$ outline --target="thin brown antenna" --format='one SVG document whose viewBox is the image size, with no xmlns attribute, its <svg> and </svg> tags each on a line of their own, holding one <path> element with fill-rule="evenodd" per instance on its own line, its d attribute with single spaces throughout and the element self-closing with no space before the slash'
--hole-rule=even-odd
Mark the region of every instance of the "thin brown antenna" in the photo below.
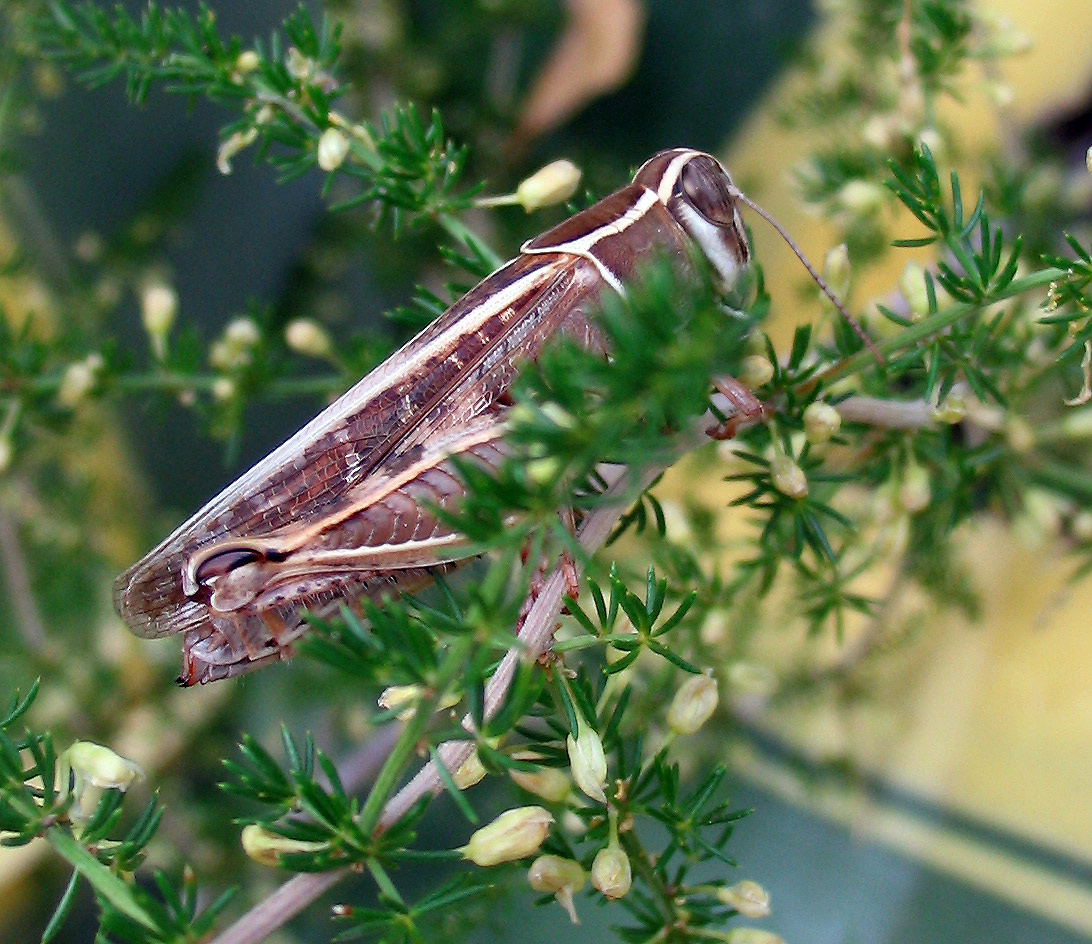
<svg viewBox="0 0 1092 944">
<path fill-rule="evenodd" d="M 739 190 L 733 186 L 730 190 L 730 195 L 755 211 L 775 229 L 807 270 L 809 274 L 863 343 L 882 366 L 887 362 L 880 351 L 866 334 L 861 326 L 849 313 L 841 301 L 806 257 L 792 238 L 773 216 Z"/>
</svg>

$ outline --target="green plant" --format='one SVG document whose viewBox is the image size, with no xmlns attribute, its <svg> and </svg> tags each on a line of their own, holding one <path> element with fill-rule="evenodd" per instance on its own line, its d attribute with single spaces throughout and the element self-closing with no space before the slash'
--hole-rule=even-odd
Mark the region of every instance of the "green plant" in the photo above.
<svg viewBox="0 0 1092 944">
<path fill-rule="evenodd" d="M 964 522 L 987 513 L 1053 530 L 1092 565 L 1088 463 L 1092 261 L 1080 239 L 1043 259 L 1010 234 L 1022 222 L 1014 212 L 1000 224 L 984 194 L 967 207 L 956 170 L 943 173 L 932 151 L 936 99 L 948 94 L 969 58 L 1005 51 L 961 0 L 854 7 L 855 65 L 802 101 L 794 120 L 873 126 L 871 139 L 846 138 L 803 172 L 803 190 L 842 224 L 854 263 L 880 255 L 889 241 L 876 206 L 896 198 L 922 226 L 894 246 L 937 249 L 931 268 L 908 267 L 897 291 L 864 320 L 880 361 L 842 321 L 817 319 L 780 352 L 762 329 L 770 302 L 758 265 L 726 308 L 707 279 L 684 279 L 667 264 L 651 265 L 625 297 L 606 299 L 597 318 L 614 354 L 609 363 L 573 345 L 556 344 L 519 376 L 511 437 L 525 459 L 493 476 L 465 467 L 468 498 L 450 517 L 487 557 L 471 583 L 440 583 L 433 592 L 315 622 L 301 650 L 324 680 L 344 675 L 355 692 L 382 693 L 351 781 L 323 751 L 283 729 L 282 761 L 246 735 L 222 786 L 237 802 L 245 849 L 255 860 L 307 875 L 218 934 L 217 943 L 256 941 L 342 877 L 364 871 L 374 880 L 374 900 L 335 908 L 341 939 L 425 940 L 512 866 L 452 873 L 451 861 L 542 856 L 531 887 L 571 909 L 589 874 L 592 898 L 619 901 L 624 941 L 734 940 L 731 919 L 762 914 L 761 893 L 693 878 L 695 867 L 714 861 L 729 869 L 732 826 L 746 812 L 731 805 L 721 765 L 684 784 L 677 754 L 718 705 L 704 670 L 745 664 L 746 620 L 734 637 L 709 631 L 726 614 L 784 608 L 820 634 L 862 617 L 875 623 L 874 642 L 820 678 L 787 677 L 765 694 L 784 699 L 852 683 L 863 663 L 882 654 L 884 601 L 860 592 L 858 578 L 898 558 L 893 582 L 922 585 L 941 602 L 968 602 L 957 563 L 942 542 Z M 495 202 L 468 170 L 468 150 L 449 141 L 438 114 L 398 105 L 370 124 L 348 116 L 337 21 L 296 11 L 270 41 L 252 46 L 220 36 L 213 13 L 149 8 L 139 17 L 85 3 L 16 4 L 5 21 L 5 141 L 27 59 L 43 53 L 91 86 L 121 79 L 137 103 L 154 87 L 214 101 L 235 113 L 221 134 L 220 170 L 250 153 L 288 179 L 319 169 L 333 210 L 377 207 L 377 226 L 421 233 L 456 271 L 454 293 L 502 259 L 469 220 Z M 52 330 L 0 316 L 0 472 L 58 480 L 63 463 L 42 446 L 52 437 L 77 437 L 89 402 L 142 395 L 192 406 L 216 435 L 236 436 L 249 403 L 343 390 L 392 346 L 372 333 L 337 342 L 313 320 L 294 331 L 260 304 L 208 346 L 175 320 L 176 289 L 138 276 L 147 260 L 123 245 L 107 260 L 140 288 L 147 349 L 137 358 L 115 345 L 109 311 L 79 279 L 55 288 L 72 316 Z M 17 696 L 0 728 L 0 827 L 7 845 L 44 837 L 74 872 L 44 938 L 57 934 L 84 879 L 99 903 L 101 941 L 205 941 L 228 903 L 227 893 L 199 910 L 192 871 L 176 886 L 158 871 L 154 889 L 128 882 L 163 815 L 153 799 L 126 827 L 120 780 L 80 819 L 89 794 L 60 766 L 50 733 L 11 731 L 32 703 Z M 536 663 L 520 664 L 494 712 L 485 709 L 491 676 L 508 651 L 535 568 L 516 564 L 584 554 L 557 510 L 591 515 L 605 498 L 595 467 L 605 459 L 630 468 L 621 493 L 632 505 L 613 536 L 640 549 L 594 560 L 557 644 Z M 750 533 L 729 568 L 711 521 L 664 508 L 647 484 L 684 452 L 684 437 L 709 407 L 709 378 L 727 372 L 745 379 L 770 413 L 705 463 L 737 484 L 731 503 L 749 515 Z M 472 737 L 475 754 L 441 769 L 442 785 L 470 826 L 487 829 L 465 790 L 479 773 L 501 784 L 505 805 L 527 801 L 530 812 L 512 833 L 437 852 L 418 845 L 429 793 L 399 790 L 424 756 L 440 759 L 444 743 Z M 448 300 L 426 289 L 393 320 L 406 329 L 436 316 Z M 60 687 L 67 682 L 58 653 L 32 639 L 25 661 Z M 439 879 L 414 901 L 402 883 L 408 863 L 425 863 Z M 18 280 L 42 261 L 13 253 L 0 277 Z M 873 87 L 897 65 L 912 81 Z M 75 693 L 111 710 L 98 685 Z M 317 359 L 328 373 L 303 373 Z"/>
</svg>

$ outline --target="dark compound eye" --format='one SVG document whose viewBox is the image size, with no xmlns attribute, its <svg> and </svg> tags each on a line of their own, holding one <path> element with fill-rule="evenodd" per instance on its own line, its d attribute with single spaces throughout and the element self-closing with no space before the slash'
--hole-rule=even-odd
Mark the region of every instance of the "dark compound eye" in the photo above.
<svg viewBox="0 0 1092 944">
<path fill-rule="evenodd" d="M 264 559 L 264 555 L 252 549 L 245 548 L 241 549 L 226 549 L 211 556 L 199 565 L 194 575 L 194 579 L 199 583 L 205 583 L 213 578 L 223 576 L 240 567 Z"/>
<path fill-rule="evenodd" d="M 686 201 L 705 218 L 719 226 L 733 226 L 735 222 L 735 205 L 729 190 L 730 179 L 717 162 L 707 156 L 702 156 L 688 162 L 680 174 L 679 188 Z"/>
</svg>

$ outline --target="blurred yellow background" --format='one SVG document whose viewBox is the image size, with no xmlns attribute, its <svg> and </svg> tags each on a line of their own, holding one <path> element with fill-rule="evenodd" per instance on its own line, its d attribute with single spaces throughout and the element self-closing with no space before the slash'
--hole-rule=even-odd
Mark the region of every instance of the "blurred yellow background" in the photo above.
<svg viewBox="0 0 1092 944">
<path fill-rule="evenodd" d="M 1051 868 L 1050 855 L 1026 857 L 976 837 L 975 831 L 940 825 L 903 808 L 838 790 L 810 789 L 793 770 L 763 757 L 736 758 L 753 778 L 802 804 L 813 805 L 861 834 L 921 858 L 924 862 L 1077 930 L 1092 934 L 1092 729 L 1092 581 L 1067 582 L 1074 565 L 1056 545 L 1017 541 L 1012 531 L 987 526 L 964 538 L 985 609 L 980 623 L 949 616 L 938 619 L 912 647 L 911 659 L 881 685 L 884 703 L 844 710 L 834 707 L 818 714 L 813 703 L 766 718 L 761 722 L 817 760 L 847 751 L 881 780 L 971 820 L 1058 853 L 1084 868 Z M 983 91 L 959 108 L 959 143 L 967 154 L 1004 146 L 1004 128 L 1031 124 L 1078 100 L 1092 88 L 1092 6 L 1085 0 L 989 0 L 978 5 L 1010 19 L 1033 40 L 1029 52 L 1003 61 L 1000 78 L 1012 88 L 1012 103 L 1001 116 Z M 733 176 L 797 238 L 810 258 L 820 261 L 836 237 L 819 219 L 805 215 L 790 181 L 791 171 L 814 141 L 814 132 L 789 131 L 773 117 L 801 79 L 789 73 L 736 136 L 726 154 Z M 750 220 L 769 286 L 800 285 L 800 265 L 761 221 Z M 853 291 L 857 303 L 894 284 L 908 255 L 897 252 L 885 268 L 870 272 Z M 773 332 L 783 339 L 790 335 L 793 319 L 782 303 Z M 665 494 L 680 495 L 688 476 L 682 472 L 665 484 Z M 907 214 L 898 236 L 920 236 L 920 228 Z"/>
</svg>

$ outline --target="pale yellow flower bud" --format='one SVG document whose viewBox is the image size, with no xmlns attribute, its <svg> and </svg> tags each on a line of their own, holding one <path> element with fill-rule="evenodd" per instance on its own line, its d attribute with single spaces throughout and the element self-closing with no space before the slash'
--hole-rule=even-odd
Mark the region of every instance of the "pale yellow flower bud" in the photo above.
<svg viewBox="0 0 1092 944">
<path fill-rule="evenodd" d="M 490 823 L 474 832 L 469 841 L 460 851 L 465 858 L 480 866 L 490 866 L 527 857 L 536 852 L 549 833 L 555 818 L 546 810 L 538 805 L 507 810 Z"/>
<path fill-rule="evenodd" d="M 938 422 L 953 425 L 960 423 L 965 417 L 967 408 L 965 395 L 953 389 L 948 395 L 943 402 L 934 407 L 931 412 L 932 418 Z"/>
<path fill-rule="evenodd" d="M 700 629 L 700 638 L 702 643 L 713 648 L 718 648 L 726 643 L 729 637 L 729 618 L 726 610 L 716 609 L 708 613 Z"/>
<path fill-rule="evenodd" d="M 947 153 L 947 146 L 943 137 L 937 128 L 929 126 L 920 130 L 917 135 L 917 141 L 919 145 L 924 145 L 938 162 L 944 159 Z"/>
<path fill-rule="evenodd" d="M 607 765 L 602 742 L 597 732 L 581 720 L 578 720 L 578 735 L 575 739 L 570 733 L 566 741 L 572 777 L 578 788 L 588 796 L 602 803 L 607 802 L 604 790 L 607 777 Z"/>
<path fill-rule="evenodd" d="M 5 435 L 0 435 L 0 474 L 3 474 L 10 467 L 13 457 L 14 451 L 11 439 Z"/>
<path fill-rule="evenodd" d="M 556 480 L 562 471 L 563 463 L 557 457 L 542 457 L 527 461 L 524 465 L 525 472 L 529 480 L 533 483 L 543 486 L 549 485 Z"/>
<path fill-rule="evenodd" d="M 510 769 L 509 775 L 513 781 L 523 789 L 549 802 L 562 802 L 568 795 L 572 786 L 569 776 L 562 770 L 555 767 L 543 767 L 532 772 Z M 515 759 L 540 760 L 537 756 L 521 757 L 517 754 Z"/>
<path fill-rule="evenodd" d="M 750 880 L 745 880 L 728 887 L 720 887 L 715 894 L 720 902 L 733 908 L 743 916 L 749 919 L 759 919 L 770 915 L 770 897 L 767 891 L 759 884 Z"/>
<path fill-rule="evenodd" d="M 916 514 L 927 508 L 932 498 L 929 473 L 922 467 L 915 462 L 908 466 L 903 476 L 898 493 L 898 501 L 903 510 L 911 514 Z"/>
<path fill-rule="evenodd" d="M 173 326 L 178 308 L 178 296 L 171 287 L 161 282 L 154 282 L 145 287 L 141 296 L 141 311 L 144 328 L 153 337 L 164 337 Z"/>
<path fill-rule="evenodd" d="M 847 245 L 843 243 L 827 251 L 824 259 L 823 270 L 823 277 L 834 294 L 843 297 L 848 293 L 851 280 L 851 267 Z M 824 292 L 822 298 L 829 303 Z"/>
<path fill-rule="evenodd" d="M 803 414 L 803 418 L 806 440 L 813 445 L 820 445 L 829 441 L 840 430 L 841 422 L 841 416 L 834 407 L 824 401 L 815 401 L 806 407 Z"/>
<path fill-rule="evenodd" d="M 632 882 L 631 866 L 627 855 L 616 845 L 612 844 L 600 850 L 593 861 L 591 872 L 591 880 L 594 887 L 608 899 L 614 900 L 625 896 L 630 889 Z"/>
<path fill-rule="evenodd" d="M 927 315 L 929 311 L 929 299 L 924 270 L 921 266 L 913 262 L 908 262 L 898 280 L 898 288 L 906 302 L 913 320 L 919 320 Z"/>
<path fill-rule="evenodd" d="M 532 889 L 538 892 L 552 893 L 568 914 L 573 924 L 579 924 L 573 901 L 573 894 L 581 890 L 586 883 L 586 875 L 583 868 L 575 861 L 554 855 L 544 855 L 538 857 L 532 864 L 528 872 L 528 882 Z"/>
<path fill-rule="evenodd" d="M 272 832 L 257 824 L 248 824 L 242 830 L 240 840 L 245 854 L 254 861 L 269 867 L 279 867 L 281 863 L 281 856 L 287 854 L 297 854 L 322 851 L 328 848 L 326 842 L 297 840 L 282 836 Z"/>
<path fill-rule="evenodd" d="M 91 354 L 83 360 L 72 363 L 66 369 L 56 395 L 58 405 L 72 409 L 85 400 L 94 389 L 98 381 L 98 376 L 104 365 L 102 357 L 97 354 Z"/>
<path fill-rule="evenodd" d="M 557 426 L 563 429 L 571 429 L 575 427 L 576 423 L 575 417 L 561 405 L 553 401 L 547 401 L 541 405 L 542 413 L 548 418 Z"/>
<path fill-rule="evenodd" d="M 331 338 L 325 329 L 318 323 L 310 319 L 297 319 L 290 322 L 285 329 L 285 340 L 288 347 L 295 352 L 314 358 L 327 358 L 332 354 L 333 348 Z"/>
<path fill-rule="evenodd" d="M 260 328 L 251 318 L 236 318 L 227 324 L 224 331 L 224 339 L 230 344 L 241 348 L 252 347 L 258 344 L 261 338 Z"/>
<path fill-rule="evenodd" d="M 569 199 L 575 193 L 581 178 L 581 170 L 570 161 L 562 159 L 552 162 L 521 182 L 516 191 L 516 199 L 528 213 L 545 206 L 561 203 Z"/>
<path fill-rule="evenodd" d="M 1071 530 L 1074 537 L 1081 542 L 1088 542 L 1092 541 L 1092 511 L 1081 511 L 1074 516 L 1071 522 Z"/>
<path fill-rule="evenodd" d="M 61 754 L 58 764 L 58 788 L 63 791 L 68 789 L 69 771 L 72 775 L 72 791 L 73 803 L 69 811 L 70 818 L 77 823 L 86 822 L 94 811 L 105 789 L 116 789 L 124 793 L 137 779 L 143 779 L 144 774 L 137 764 L 119 755 L 109 748 L 92 742 L 77 741 Z"/>
<path fill-rule="evenodd" d="M 244 50 L 236 59 L 233 69 L 233 80 L 238 81 L 243 77 L 257 70 L 261 64 L 261 58 L 255 50 Z"/>
<path fill-rule="evenodd" d="M 232 399 L 236 393 L 236 385 L 232 379 L 225 377 L 218 377 L 213 381 L 211 393 L 214 399 L 221 402 L 225 402 Z"/>
<path fill-rule="evenodd" d="M 243 131 L 236 131 L 221 143 L 217 151 L 216 166 L 220 173 L 226 176 L 232 172 L 231 162 L 235 156 L 251 144 L 257 138 L 257 129 L 249 128 Z"/>
<path fill-rule="evenodd" d="M 744 385 L 753 390 L 759 388 L 772 380 L 774 375 L 774 368 L 769 359 L 765 355 L 755 354 L 746 356 L 743 360 L 739 379 Z"/>
<path fill-rule="evenodd" d="M 310 79 L 315 69 L 315 64 L 314 60 L 302 54 L 294 45 L 288 49 L 285 64 L 288 72 L 295 80 L 306 80 Z"/>
<path fill-rule="evenodd" d="M 327 128 L 319 138 L 316 155 L 319 168 L 330 173 L 342 165 L 349 151 L 350 146 L 348 137 L 341 131 L 336 128 Z"/>
<path fill-rule="evenodd" d="M 478 783 L 486 776 L 487 772 L 480 759 L 477 749 L 474 749 L 470 755 L 452 776 L 453 781 L 459 790 L 464 790 Z"/>
<path fill-rule="evenodd" d="M 797 463 L 788 455 L 778 453 L 773 459 L 770 466 L 772 483 L 777 490 L 788 497 L 799 500 L 807 496 L 808 492 L 808 483 L 805 473 Z"/>
<path fill-rule="evenodd" d="M 709 673 L 689 677 L 677 691 L 667 714 L 667 723 L 670 729 L 680 735 L 689 735 L 699 730 L 712 715 L 718 704 L 719 699 L 717 682 Z"/>
<path fill-rule="evenodd" d="M 841 189 L 838 195 L 838 200 L 844 208 L 853 214 L 863 216 L 875 214 L 884 206 L 888 195 L 883 187 L 869 181 L 858 179 L 847 182 Z"/>
</svg>

